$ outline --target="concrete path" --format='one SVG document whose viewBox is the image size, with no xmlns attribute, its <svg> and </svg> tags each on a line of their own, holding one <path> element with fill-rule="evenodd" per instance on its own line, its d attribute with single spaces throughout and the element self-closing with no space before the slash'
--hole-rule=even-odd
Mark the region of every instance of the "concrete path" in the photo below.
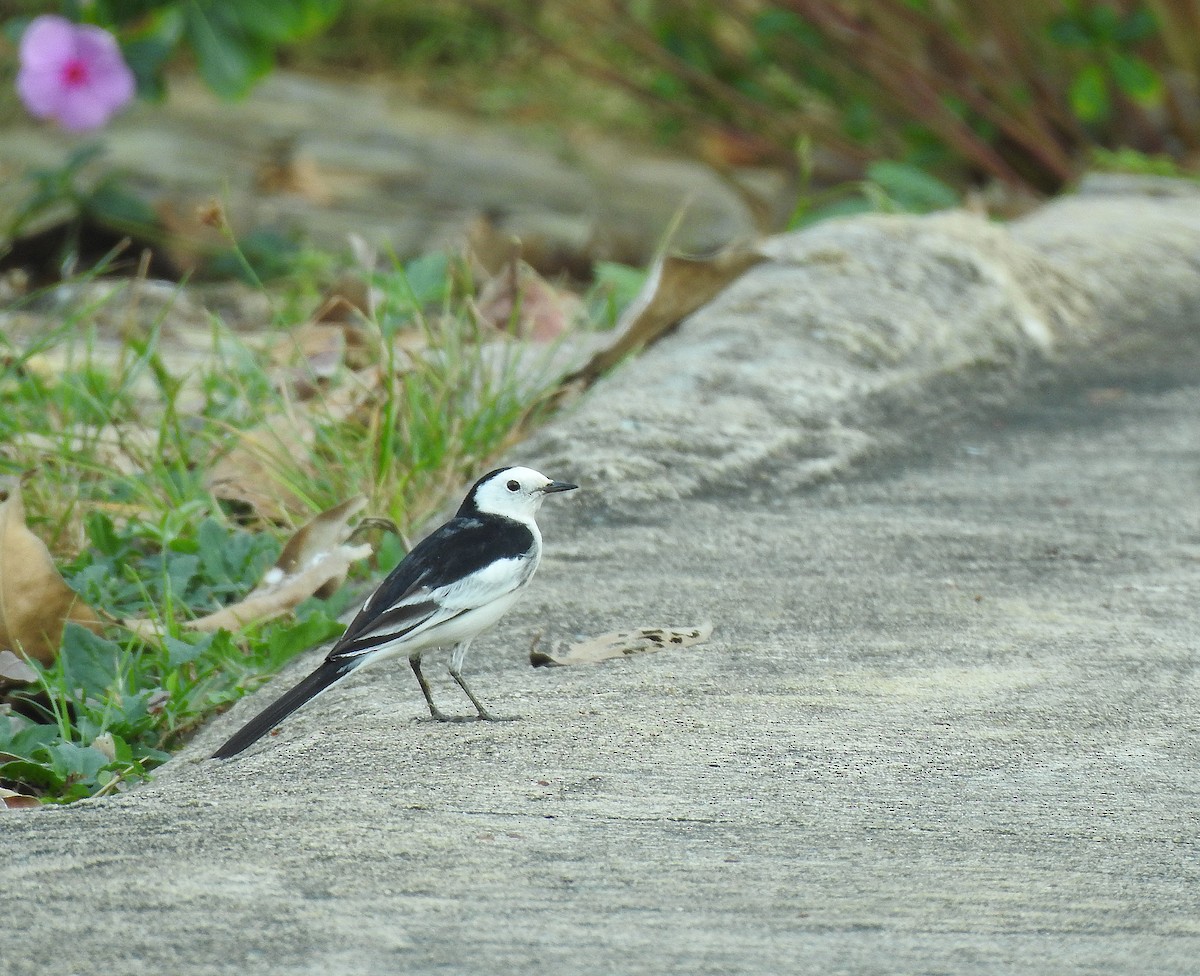
<svg viewBox="0 0 1200 976">
<path fill-rule="evenodd" d="M 966 219 L 853 221 L 780 244 L 781 253 L 514 454 L 586 489 L 543 510 L 548 555 L 527 599 L 468 661 L 476 692 L 519 723 L 443 726 L 417 720 L 424 708 L 406 667 L 368 671 L 316 702 L 235 763 L 199 759 L 313 659 L 215 723 L 150 786 L 113 799 L 0 818 L 0 949 L 6 973 L 480 973 L 1016 973 L 1175 974 L 1200 971 L 1200 374 L 1200 201 L 1086 197 L 1051 207 L 1009 231 Z M 530 670 L 528 646 L 635 626 L 706 621 L 718 628 L 709 644 L 588 667 Z M 443 703 L 457 702 L 448 678 L 434 688 Z M 890 309 L 873 320 L 855 301 Z"/>
</svg>

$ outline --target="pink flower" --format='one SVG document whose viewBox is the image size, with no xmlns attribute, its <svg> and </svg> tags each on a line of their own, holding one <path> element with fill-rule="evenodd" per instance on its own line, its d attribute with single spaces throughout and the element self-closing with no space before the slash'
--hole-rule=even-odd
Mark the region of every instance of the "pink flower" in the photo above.
<svg viewBox="0 0 1200 976">
<path fill-rule="evenodd" d="M 133 74 L 124 61 L 114 36 L 99 27 L 75 24 L 59 16 L 43 15 L 32 20 L 22 36 L 20 44 L 20 68 L 17 78 L 17 90 L 28 111 L 37 118 L 52 118 L 68 131 L 83 132 L 101 127 L 134 97 L 136 85 Z"/>
</svg>

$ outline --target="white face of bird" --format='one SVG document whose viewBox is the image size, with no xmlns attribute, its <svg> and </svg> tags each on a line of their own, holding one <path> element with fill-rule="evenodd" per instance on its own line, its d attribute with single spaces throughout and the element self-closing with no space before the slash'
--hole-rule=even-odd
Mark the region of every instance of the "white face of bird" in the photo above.
<svg viewBox="0 0 1200 976">
<path fill-rule="evenodd" d="M 494 514 L 522 521 L 532 520 L 547 495 L 575 489 L 576 485 L 552 480 L 530 468 L 517 466 L 498 470 L 477 484 L 473 490 L 473 499 L 476 507 L 480 512 Z"/>
</svg>

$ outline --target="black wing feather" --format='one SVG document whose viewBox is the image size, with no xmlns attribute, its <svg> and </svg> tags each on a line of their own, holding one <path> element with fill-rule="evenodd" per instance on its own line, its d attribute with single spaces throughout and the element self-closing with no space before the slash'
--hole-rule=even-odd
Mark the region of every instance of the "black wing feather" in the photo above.
<svg viewBox="0 0 1200 976">
<path fill-rule="evenodd" d="M 329 654 L 328 659 L 347 659 L 360 656 L 379 644 L 402 637 L 423 622 L 440 607 L 433 600 L 424 600 L 384 611 L 369 620 L 371 626 L 348 641 L 343 637 Z"/>
</svg>

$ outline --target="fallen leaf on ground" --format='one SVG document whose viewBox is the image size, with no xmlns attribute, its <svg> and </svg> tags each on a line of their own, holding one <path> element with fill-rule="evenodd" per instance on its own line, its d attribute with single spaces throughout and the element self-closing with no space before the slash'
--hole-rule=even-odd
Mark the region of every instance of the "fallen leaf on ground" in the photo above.
<svg viewBox="0 0 1200 976">
<path fill-rule="evenodd" d="M 7 684 L 25 684 L 37 680 L 37 673 L 25 661 L 9 650 L 0 650 L 0 688 Z"/>
<path fill-rule="evenodd" d="M 466 240 L 466 250 L 477 272 L 481 272 L 486 278 L 500 275 L 508 264 L 523 253 L 526 244 L 511 233 L 504 231 L 489 215 L 481 214 L 467 227 Z"/>
<path fill-rule="evenodd" d="M 320 514 L 297 532 L 287 544 L 276 563 L 250 593 L 239 602 L 208 615 L 183 623 L 184 628 L 202 632 L 221 630 L 236 631 L 250 624 L 268 621 L 289 612 L 309 596 L 326 594 L 343 583 L 351 564 L 372 555 L 374 548 L 370 544 L 346 545 L 351 532 L 347 521 L 366 505 L 365 499 L 356 497 Z M 163 631 L 158 621 L 142 618 L 121 620 L 122 625 L 145 640 L 154 641 L 161 639 Z"/>
<path fill-rule="evenodd" d="M 57 655 L 65 623 L 71 620 L 97 631 L 101 628 L 99 618 L 66 583 L 58 572 L 46 546 L 27 526 L 20 490 L 18 485 L 0 505 L 0 649 L 12 650 L 45 664 L 51 663 Z"/>
<path fill-rule="evenodd" d="M 301 404 L 293 402 L 289 411 L 270 417 L 254 428 L 237 434 L 237 440 L 232 449 L 216 461 L 206 478 L 206 486 L 218 498 L 248 504 L 262 519 L 277 523 L 288 523 L 291 513 L 304 511 L 307 504 L 291 485 L 291 476 L 310 462 L 310 447 L 315 442 L 317 422 L 334 423 L 345 420 L 364 407 L 381 388 L 383 380 L 381 370 L 368 370 L 347 376 L 338 386 Z"/>
<path fill-rule="evenodd" d="M 326 558 L 328 553 L 335 550 L 349 539 L 351 531 L 348 520 L 368 505 L 365 497 L 356 496 L 320 514 L 298 530 L 288 541 L 272 569 L 266 575 L 260 586 L 272 584 L 274 580 L 296 575 Z M 326 598 L 345 580 L 345 572 L 340 577 L 332 578 L 315 592 L 318 597 Z"/>
<path fill-rule="evenodd" d="M 475 303 L 475 310 L 481 324 L 500 332 L 540 342 L 551 342 L 569 329 L 583 317 L 583 306 L 578 296 L 554 286 L 541 277 L 531 266 L 514 257 L 502 271 L 483 286 Z"/>
<path fill-rule="evenodd" d="M 553 654 L 534 650 L 530 654 L 530 664 L 535 667 L 565 666 L 592 663 L 675 647 L 687 647 L 705 642 L 712 634 L 713 626 L 710 622 L 692 627 L 646 627 L 604 634 L 569 646 L 565 651 Z"/>
<path fill-rule="evenodd" d="M 687 316 L 709 302 L 749 268 L 765 259 L 755 245 L 743 245 L 728 249 L 708 258 L 701 258 L 666 255 L 655 262 L 640 293 L 622 315 L 615 328 L 615 339 L 580 369 L 565 380 L 564 385 L 589 385 L 626 357 L 658 339 Z"/>
<path fill-rule="evenodd" d="M 317 322 L 307 322 L 287 331 L 274 342 L 269 353 L 275 365 L 299 370 L 301 378 L 312 380 L 329 380 L 343 364 L 346 355 L 347 335 L 343 325 Z"/>
<path fill-rule="evenodd" d="M 0 787 L 0 801 L 5 809 L 13 809 L 34 808 L 41 805 L 36 797 L 20 793 L 6 788 Z"/>
<path fill-rule="evenodd" d="M 375 319 L 375 311 L 381 300 L 380 290 L 372 286 L 363 274 L 349 271 L 342 274 L 325 292 L 312 320 L 321 323 L 365 325 Z M 373 257 L 363 259 L 373 262 Z"/>
<path fill-rule="evenodd" d="M 288 475 L 308 454 L 308 450 L 315 438 L 315 429 L 306 417 L 293 413 L 270 418 L 252 429 L 239 433 L 234 447 L 215 463 L 205 479 L 207 488 L 218 498 L 246 504 L 263 519 L 277 523 L 288 522 L 290 512 L 302 510 L 305 503 L 288 482 Z"/>
</svg>

